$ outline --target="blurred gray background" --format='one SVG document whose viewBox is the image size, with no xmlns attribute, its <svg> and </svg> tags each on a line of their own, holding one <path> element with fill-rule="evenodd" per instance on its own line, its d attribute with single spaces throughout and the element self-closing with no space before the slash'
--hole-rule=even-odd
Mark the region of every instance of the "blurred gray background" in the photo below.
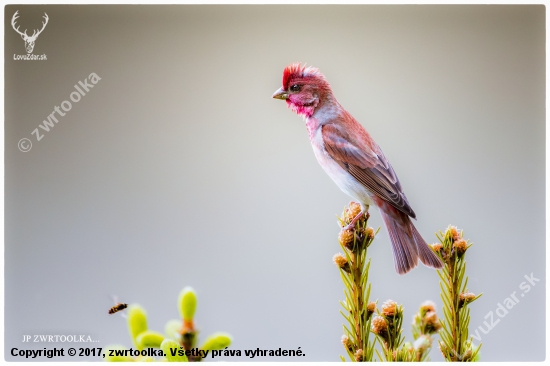
<svg viewBox="0 0 550 366">
<path fill-rule="evenodd" d="M 194 286 L 200 299 L 195 319 L 202 338 L 218 330 L 233 334 L 233 349 L 302 349 L 306 355 L 297 361 L 337 361 L 344 350 L 340 342 L 343 319 L 339 313 L 343 285 L 331 258 L 338 251 L 336 218 L 349 200 L 317 165 L 302 119 L 270 96 L 281 84 L 282 71 L 288 63 L 299 61 L 318 67 L 325 74 L 341 104 L 369 130 L 394 166 L 418 219 L 416 226 L 428 242 L 435 242 L 434 232 L 456 224 L 474 244 L 468 253 L 469 290 L 485 295 L 471 307 L 471 331 L 484 324 L 484 317 L 521 286 L 527 273 L 541 280 L 487 335 L 482 334 L 482 360 L 540 361 L 545 358 L 545 6 L 9 6 L 5 8 L 5 352 L 7 360 L 23 360 L 9 355 L 11 348 L 68 348 L 69 344 L 22 343 L 23 334 L 83 334 L 101 342 L 76 346 L 103 347 L 112 343 L 132 346 L 123 317 L 106 315 L 115 294 L 123 302 L 142 304 L 148 311 L 150 328 L 162 331 L 167 320 L 178 318 L 176 299 L 183 286 Z M 395 273 L 387 234 L 383 229 L 371 248 L 372 299 L 397 301 L 406 307 L 405 336 L 411 341 L 410 322 L 421 301 L 433 299 L 442 315 L 437 273 L 422 266 L 402 277 Z M 93 72 L 102 78 L 39 142 L 31 132 Z M 39 27 L 45 11 L 50 22 L 37 39 L 34 54 L 47 54 L 47 61 L 13 61 L 13 54 L 25 54 L 23 41 L 9 23 L 18 9 L 21 29 Z M 21 138 L 31 138 L 33 149 L 23 154 L 16 145 Z M 378 211 L 372 210 L 371 226 L 382 225 Z M 434 346 L 432 360 L 443 360 Z"/>
</svg>

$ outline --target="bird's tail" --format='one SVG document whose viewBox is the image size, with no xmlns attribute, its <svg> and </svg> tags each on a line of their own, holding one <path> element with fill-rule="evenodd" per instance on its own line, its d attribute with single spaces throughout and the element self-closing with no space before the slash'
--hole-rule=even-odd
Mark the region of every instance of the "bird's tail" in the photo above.
<svg viewBox="0 0 550 366">
<path fill-rule="evenodd" d="M 417 246 L 419 257 L 421 261 L 425 266 L 438 269 L 443 267 L 443 263 L 439 257 L 438 257 L 424 240 L 420 234 L 415 227 L 411 220 L 407 217 L 409 220 L 414 239 Z"/>
<path fill-rule="evenodd" d="M 397 210 L 392 207 L 390 211 L 380 210 L 384 222 L 389 234 L 393 252 L 395 269 L 400 274 L 405 274 L 418 265 L 418 258 L 426 266 L 434 268 L 441 268 L 443 264 L 417 231 L 409 217 L 409 216 Z"/>
</svg>

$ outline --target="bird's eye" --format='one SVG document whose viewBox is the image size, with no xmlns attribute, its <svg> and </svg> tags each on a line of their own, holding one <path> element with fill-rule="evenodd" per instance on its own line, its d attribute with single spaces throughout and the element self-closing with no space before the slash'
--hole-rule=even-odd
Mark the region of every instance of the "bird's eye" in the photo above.
<svg viewBox="0 0 550 366">
<path fill-rule="evenodd" d="M 291 86 L 290 90 L 293 92 L 298 92 L 300 89 L 301 88 L 300 85 L 296 84 L 295 84 Z"/>
</svg>

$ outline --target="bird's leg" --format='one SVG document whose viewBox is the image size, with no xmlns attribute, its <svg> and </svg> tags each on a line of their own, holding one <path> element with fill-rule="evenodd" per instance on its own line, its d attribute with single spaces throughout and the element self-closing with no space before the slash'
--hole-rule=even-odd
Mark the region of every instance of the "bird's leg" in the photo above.
<svg viewBox="0 0 550 366">
<path fill-rule="evenodd" d="M 363 207 L 360 213 L 358 214 L 352 219 L 350 223 L 345 229 L 350 231 L 355 229 L 355 226 L 356 222 L 364 216 L 368 220 L 370 217 L 370 215 L 368 211 L 369 206 L 365 206 L 367 207 Z"/>
<path fill-rule="evenodd" d="M 354 217 L 350 223 L 346 228 L 346 230 L 350 230 L 350 231 L 355 229 L 355 225 L 358 220 L 363 216 L 363 212 L 362 210 L 359 214 Z"/>
</svg>

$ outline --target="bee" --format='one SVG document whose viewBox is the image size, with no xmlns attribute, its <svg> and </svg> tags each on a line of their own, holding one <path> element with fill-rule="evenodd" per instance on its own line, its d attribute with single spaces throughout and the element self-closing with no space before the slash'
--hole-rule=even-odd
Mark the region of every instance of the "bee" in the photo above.
<svg viewBox="0 0 550 366">
<path fill-rule="evenodd" d="M 117 304 L 109 309 L 108 314 L 114 314 L 127 308 L 128 306 L 128 304 L 124 303 L 117 303 Z"/>
</svg>

